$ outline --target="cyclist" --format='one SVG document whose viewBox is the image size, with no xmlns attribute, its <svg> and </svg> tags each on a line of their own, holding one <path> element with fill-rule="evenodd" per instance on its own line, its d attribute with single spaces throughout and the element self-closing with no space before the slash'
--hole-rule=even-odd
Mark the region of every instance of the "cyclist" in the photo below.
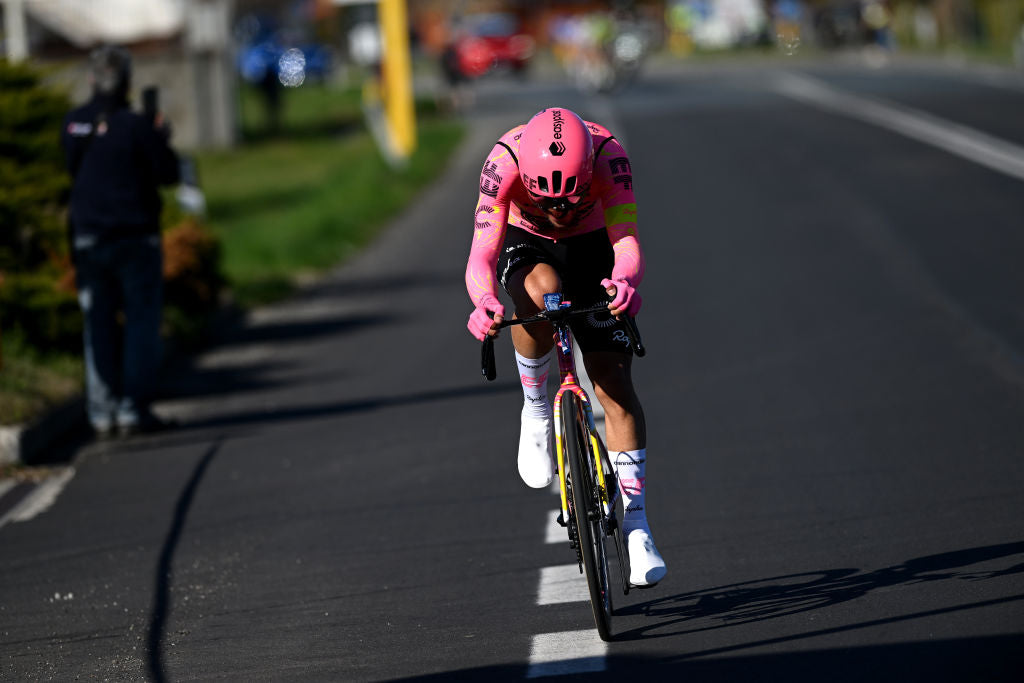
<svg viewBox="0 0 1024 683">
<path fill-rule="evenodd" d="M 630 583 L 640 587 L 655 585 L 666 573 L 665 564 L 654 543 L 645 513 L 646 428 L 642 408 L 633 388 L 631 373 L 632 352 L 622 324 L 614 316 L 638 313 L 642 300 L 636 290 L 643 276 L 644 261 L 636 230 L 636 210 L 630 162 L 625 150 L 607 129 L 564 108 L 548 108 L 503 135 L 487 157 L 481 173 L 473 240 L 466 271 L 467 290 L 475 307 L 467 326 L 478 340 L 495 335 L 506 311 L 498 298 L 498 282 L 512 299 L 517 317 L 528 317 L 543 309 L 543 293 L 558 292 L 577 305 L 592 305 L 613 295 L 607 315 L 597 314 L 577 319 L 571 324 L 598 399 L 604 408 L 608 447 L 617 472 L 625 512 L 623 522 L 631 566 Z M 552 408 L 545 386 L 555 344 L 550 323 L 512 327 L 512 339 L 524 394 L 518 460 L 519 473 L 526 484 L 535 488 L 547 487 L 554 478 Z"/>
</svg>

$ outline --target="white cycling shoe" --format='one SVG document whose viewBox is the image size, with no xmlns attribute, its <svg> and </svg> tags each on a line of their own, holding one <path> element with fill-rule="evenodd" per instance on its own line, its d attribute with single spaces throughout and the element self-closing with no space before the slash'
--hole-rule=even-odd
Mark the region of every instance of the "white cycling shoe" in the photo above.
<svg viewBox="0 0 1024 683">
<path fill-rule="evenodd" d="M 668 572 L 664 561 L 657 549 L 649 530 L 642 528 L 632 529 L 627 534 L 627 546 L 630 564 L 630 584 L 635 587 L 644 588 L 656 585 Z"/>
<path fill-rule="evenodd" d="M 555 470 L 552 456 L 553 446 L 552 418 L 539 418 L 525 415 L 521 417 L 521 432 L 519 445 L 518 462 L 519 473 L 523 481 L 532 488 L 545 488 L 554 480 Z"/>
</svg>

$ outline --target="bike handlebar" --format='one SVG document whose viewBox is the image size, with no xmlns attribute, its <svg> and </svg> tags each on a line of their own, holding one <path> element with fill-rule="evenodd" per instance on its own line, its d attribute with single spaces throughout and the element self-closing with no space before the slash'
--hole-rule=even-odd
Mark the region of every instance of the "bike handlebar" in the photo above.
<svg viewBox="0 0 1024 683">
<path fill-rule="evenodd" d="M 497 329 L 546 321 L 557 326 L 567 324 L 569 318 L 608 310 L 606 302 L 588 307 L 576 308 L 572 307 L 541 311 L 537 314 L 528 318 L 504 320 L 497 324 Z M 643 344 L 634 318 L 628 314 L 624 313 L 617 317 L 623 324 L 630 346 L 637 357 L 645 357 L 646 350 Z M 494 337 L 488 335 L 483 342 L 481 356 L 481 371 L 488 381 L 493 381 L 496 377 L 496 370 L 493 346 Z"/>
</svg>

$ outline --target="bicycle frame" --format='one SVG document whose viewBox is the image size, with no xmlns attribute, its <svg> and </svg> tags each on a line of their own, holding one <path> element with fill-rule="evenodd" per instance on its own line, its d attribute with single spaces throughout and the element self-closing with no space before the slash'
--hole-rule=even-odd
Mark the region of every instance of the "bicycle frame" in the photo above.
<svg viewBox="0 0 1024 683">
<path fill-rule="evenodd" d="M 579 384 L 573 351 L 574 343 L 569 324 L 569 317 L 608 310 L 607 303 L 576 309 L 558 293 L 544 295 L 544 310 L 532 317 L 502 321 L 495 328 L 544 322 L 554 326 L 560 385 L 553 402 L 553 417 L 555 428 L 555 451 L 561 510 L 560 523 L 568 529 L 571 547 L 575 549 L 581 572 L 586 574 L 596 626 L 602 639 L 610 641 L 612 606 L 605 539 L 613 538 L 619 563 L 624 595 L 629 591 L 628 571 L 623 560 L 625 551 L 614 510 L 616 498 L 609 490 L 604 466 L 612 467 L 596 430 L 591 399 Z M 564 425 L 563 404 L 569 394 L 581 405 L 586 436 L 578 432 L 579 424 Z M 496 377 L 492 335 L 487 335 L 482 346 L 482 372 L 489 381 Z M 621 320 L 632 349 L 638 357 L 646 354 L 631 316 L 621 315 Z M 574 453 L 567 453 L 567 441 L 572 443 Z M 590 477 L 585 468 L 591 468 Z M 570 504 L 570 477 L 572 501 Z"/>
<path fill-rule="evenodd" d="M 545 321 L 553 325 L 556 332 L 556 343 L 560 380 L 560 385 L 553 402 L 554 424 L 560 425 L 562 398 L 567 391 L 578 397 L 584 410 L 591 447 L 595 453 L 601 453 L 602 449 L 595 425 L 591 400 L 577 380 L 572 337 L 568 322 L 569 317 L 607 310 L 607 303 L 570 311 L 571 302 L 562 302 L 562 294 L 544 294 L 545 310 L 534 316 L 524 319 L 507 320 L 497 325 L 499 329 L 515 325 L 522 325 Z M 568 519 L 568 505 L 565 478 L 566 468 L 563 437 L 560 430 L 556 430 L 556 455 L 559 478 L 560 497 L 563 519 Z M 496 375 L 493 346 L 493 337 L 489 336 L 483 341 L 482 354 L 482 373 L 489 380 L 495 379 Z M 632 348 L 636 356 L 643 357 L 646 352 L 635 323 L 631 316 L 623 315 L 622 320 Z M 609 495 L 603 469 L 598 461 L 595 466 L 603 514 L 607 517 L 611 514 L 612 496 Z"/>
</svg>

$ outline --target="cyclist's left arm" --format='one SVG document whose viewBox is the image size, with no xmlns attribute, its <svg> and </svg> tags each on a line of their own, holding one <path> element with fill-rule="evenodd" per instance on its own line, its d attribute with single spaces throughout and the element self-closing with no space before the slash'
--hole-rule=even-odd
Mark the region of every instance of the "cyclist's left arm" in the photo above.
<svg viewBox="0 0 1024 683">
<path fill-rule="evenodd" d="M 645 268 L 645 261 L 637 233 L 637 207 L 633 190 L 631 165 L 625 150 L 617 140 L 611 139 L 602 147 L 595 168 L 596 181 L 601 184 L 605 223 L 614 254 L 614 264 L 610 277 L 601 283 L 607 288 L 615 287 L 616 291 L 611 307 L 616 315 L 624 311 L 634 315 L 639 311 L 641 301 L 639 294 L 635 292 L 642 280 Z"/>
</svg>

